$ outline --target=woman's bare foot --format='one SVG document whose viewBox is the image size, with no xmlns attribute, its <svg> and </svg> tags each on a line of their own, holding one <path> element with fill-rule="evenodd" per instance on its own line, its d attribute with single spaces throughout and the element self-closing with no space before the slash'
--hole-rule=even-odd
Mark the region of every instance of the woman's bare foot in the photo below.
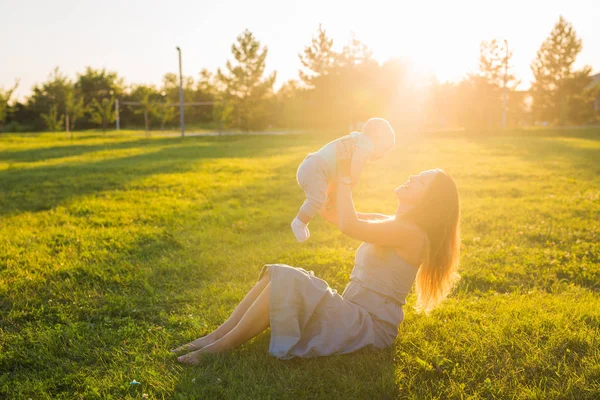
<svg viewBox="0 0 600 400">
<path fill-rule="evenodd" d="M 221 346 L 219 346 L 219 343 L 214 343 L 209 345 L 208 345 L 203 348 L 181 356 L 177 358 L 178 362 L 190 365 L 194 365 L 198 364 L 203 354 L 216 353 L 221 352 Z"/>
<path fill-rule="evenodd" d="M 200 358 L 200 354 L 196 354 L 202 350 L 198 350 L 181 356 L 177 358 L 177 361 L 183 364 L 191 365 L 195 365 L 198 364 Z"/>
<path fill-rule="evenodd" d="M 169 350 L 174 353 L 178 353 L 186 351 L 194 351 L 199 350 L 213 343 L 214 340 L 208 335 L 197 339 L 191 342 L 176 348 Z"/>
</svg>

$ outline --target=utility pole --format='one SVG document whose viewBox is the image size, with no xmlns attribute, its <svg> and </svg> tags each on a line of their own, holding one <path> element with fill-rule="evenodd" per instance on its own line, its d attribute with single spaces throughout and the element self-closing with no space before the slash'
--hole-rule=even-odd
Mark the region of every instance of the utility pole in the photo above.
<svg viewBox="0 0 600 400">
<path fill-rule="evenodd" d="M 507 121 L 507 83 L 508 75 L 507 77 L 508 63 L 509 53 L 507 40 L 505 38 L 504 42 L 506 51 L 505 62 L 504 81 L 503 106 L 502 125 L 503 129 L 506 129 Z"/>
<path fill-rule="evenodd" d="M 181 136 L 183 137 L 185 136 L 184 129 L 184 100 L 183 96 L 182 65 L 182 61 L 181 50 L 179 46 L 177 46 L 177 50 L 179 54 L 179 64 L 180 86 L 179 90 L 180 106 L 180 116 Z"/>
</svg>

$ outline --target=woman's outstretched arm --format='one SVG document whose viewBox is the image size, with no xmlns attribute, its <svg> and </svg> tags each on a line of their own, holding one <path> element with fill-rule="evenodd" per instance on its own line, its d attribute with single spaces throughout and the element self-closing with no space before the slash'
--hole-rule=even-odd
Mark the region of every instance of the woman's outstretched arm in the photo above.
<svg viewBox="0 0 600 400">
<path fill-rule="evenodd" d="M 424 241 L 425 237 L 419 229 L 404 221 L 391 218 L 376 220 L 366 220 L 360 219 L 355 209 L 353 202 L 350 175 L 350 165 L 351 155 L 346 147 L 342 146 L 336 147 L 338 181 L 336 192 L 337 224 L 340 230 L 346 235 L 362 241 L 378 245 L 395 247 L 412 246 L 418 245 L 420 249 Z"/>
<path fill-rule="evenodd" d="M 366 213 L 356 212 L 356 214 L 359 220 L 369 221 L 382 220 L 387 220 L 394 219 L 394 216 L 386 215 L 378 213 Z"/>
<path fill-rule="evenodd" d="M 364 220 L 359 218 L 354 206 L 350 185 L 343 183 L 338 184 L 337 199 L 337 224 L 341 232 L 356 239 L 370 243 L 383 246 L 400 247 L 410 244 L 414 244 L 415 239 L 422 238 L 421 231 L 409 224 L 394 218 L 389 218 L 378 220 Z"/>
<path fill-rule="evenodd" d="M 327 195 L 327 202 L 325 206 L 321 211 L 321 216 L 326 220 L 332 224 L 337 225 L 337 200 L 336 189 L 337 185 L 331 183 L 328 188 Z M 394 219 L 394 216 L 377 213 L 366 213 L 356 212 L 358 219 L 365 221 L 377 221 Z"/>
</svg>

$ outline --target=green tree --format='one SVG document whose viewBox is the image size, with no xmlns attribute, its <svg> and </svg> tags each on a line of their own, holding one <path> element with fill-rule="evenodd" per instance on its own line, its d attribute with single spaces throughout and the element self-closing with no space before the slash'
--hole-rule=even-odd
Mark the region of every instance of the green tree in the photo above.
<svg viewBox="0 0 600 400">
<path fill-rule="evenodd" d="M 168 73 L 163 76 L 162 82 L 161 91 L 164 92 L 168 100 L 172 102 L 179 102 L 179 80 L 178 76 L 174 73 Z"/>
<path fill-rule="evenodd" d="M 58 113 L 64 116 L 66 110 L 66 106 L 68 94 L 73 90 L 73 82 L 56 67 L 48 76 L 48 80 L 41 84 L 34 86 L 32 95 L 28 98 L 27 107 L 40 117 L 34 123 L 39 130 L 44 127 L 48 128 L 47 120 L 41 114 L 50 115 L 46 112 L 54 107 L 56 107 Z"/>
<path fill-rule="evenodd" d="M 161 91 L 165 92 L 167 97 L 173 102 L 179 102 L 179 77 L 174 73 L 168 73 L 163 76 Z M 195 83 L 193 77 L 189 76 L 183 76 L 183 83 L 184 101 L 191 101 L 194 97 L 195 90 L 194 85 Z"/>
<path fill-rule="evenodd" d="M 149 135 L 150 127 L 150 117 L 156 114 L 156 108 L 154 103 L 150 97 L 150 93 L 146 93 L 139 101 L 141 107 L 133 111 L 137 114 L 144 114 L 144 123 L 145 131 L 146 135 Z"/>
<path fill-rule="evenodd" d="M 431 83 L 428 89 L 423 111 L 423 123 L 420 125 L 425 129 L 443 129 L 454 128 L 460 126 L 457 120 L 457 111 L 465 106 L 457 102 L 458 84 L 450 82 L 440 83 L 436 78 Z"/>
<path fill-rule="evenodd" d="M 77 95 L 74 89 L 68 91 L 66 99 L 65 116 L 65 128 L 67 132 L 75 130 L 75 124 L 77 120 L 85 115 L 86 111 L 86 107 L 84 106 L 83 97 Z"/>
<path fill-rule="evenodd" d="M 325 30 L 320 23 L 317 35 L 312 37 L 311 44 L 305 47 L 302 53 L 297 55 L 306 71 L 299 70 L 299 77 L 303 83 L 310 87 L 314 87 L 314 81 L 316 77 L 327 75 L 339 60 L 340 55 L 333 50 L 333 39 L 328 37 Z"/>
<path fill-rule="evenodd" d="M 172 73 L 168 73 L 164 75 L 160 93 L 165 93 L 167 101 L 173 104 L 179 104 L 179 75 Z M 183 76 L 183 92 L 184 102 L 190 102 L 213 101 L 212 97 L 208 98 L 201 93 L 193 77 L 189 76 Z M 210 106 L 208 110 L 203 106 L 188 106 L 190 105 L 184 107 L 184 112 L 187 122 L 200 120 L 204 121 L 209 120 L 212 118 Z M 179 116 L 179 107 L 174 108 L 175 116 Z"/>
<path fill-rule="evenodd" d="M 58 105 L 52 105 L 48 113 L 41 113 L 41 117 L 45 123 L 47 128 L 54 133 L 55 132 L 62 129 L 64 116 L 62 115 L 59 116 L 58 109 Z"/>
<path fill-rule="evenodd" d="M 332 78 L 335 86 L 331 89 L 339 98 L 333 100 L 332 104 L 337 104 L 337 111 L 340 121 L 344 122 L 350 130 L 359 130 L 361 124 L 373 116 L 379 114 L 383 106 L 382 99 L 377 86 L 378 78 L 382 70 L 380 66 L 372 57 L 372 52 L 368 46 L 362 42 L 352 33 L 351 39 L 344 47 L 338 57 L 338 61 L 333 70 L 325 79 Z"/>
<path fill-rule="evenodd" d="M 311 126 L 306 116 L 305 109 L 306 101 L 305 97 L 309 89 L 301 87 L 299 82 L 295 80 L 287 80 L 276 93 L 276 100 L 273 114 L 275 118 L 275 122 L 279 125 L 287 128 L 292 127 L 301 127 L 303 128 Z"/>
<path fill-rule="evenodd" d="M 122 95 L 124 90 L 124 82 L 122 78 L 120 78 L 116 72 L 108 71 L 105 69 L 95 69 L 88 66 L 83 74 L 78 74 L 78 77 L 75 86 L 82 95 L 86 104 L 90 104 L 95 99 L 99 101 L 107 97 L 112 96 L 118 97 Z"/>
<path fill-rule="evenodd" d="M 3 132 L 5 119 L 6 119 L 8 107 L 8 104 L 12 95 L 18 86 L 18 79 L 12 88 L 6 89 L 0 87 L 0 132 Z"/>
<path fill-rule="evenodd" d="M 194 95 L 194 101 L 206 103 L 204 105 L 196 107 L 196 115 L 198 119 L 204 122 L 211 122 L 219 119 L 218 113 L 215 112 L 214 104 L 208 104 L 212 102 L 214 103 L 219 95 L 218 83 L 216 81 L 216 75 L 206 69 L 202 69 L 199 74 Z"/>
<path fill-rule="evenodd" d="M 517 103 L 510 99 L 519 83 L 512 71 L 510 65 L 513 52 L 507 52 L 505 47 L 495 39 L 488 41 L 482 41 L 480 45 L 479 68 L 478 72 L 474 74 L 469 74 L 467 78 L 457 86 L 457 95 L 464 107 L 458 110 L 459 124 L 463 127 L 478 129 L 492 129 L 501 125 L 504 106 L 503 101 L 505 81 L 507 92 L 507 109 L 509 103 L 515 108 Z"/>
<path fill-rule="evenodd" d="M 196 90 L 204 95 L 207 99 L 214 98 L 218 91 L 217 86 L 215 82 L 215 76 L 211 72 L 204 68 L 200 71 L 199 75 L 199 79 L 197 82 Z"/>
<path fill-rule="evenodd" d="M 461 81 L 456 88 L 456 98 L 453 100 L 462 105 L 456 111 L 459 126 L 470 129 L 492 129 L 500 126 L 502 115 L 502 102 L 499 88 L 487 80 L 485 76 L 478 74 L 470 74 L 467 78 Z"/>
<path fill-rule="evenodd" d="M 108 71 L 105 69 L 95 69 L 88 66 L 83 73 L 78 74 L 75 84 L 75 90 L 83 99 L 83 103 L 87 106 L 91 106 L 94 100 L 101 105 L 103 99 L 112 97 L 114 99 L 123 97 L 125 85 L 123 79 L 119 77 L 117 73 L 112 71 Z M 92 114 L 90 113 L 90 118 L 82 121 L 83 127 L 90 127 L 90 123 L 94 123 L 92 120 Z"/>
<path fill-rule="evenodd" d="M 156 114 L 160 119 L 161 123 L 161 131 L 164 131 L 165 125 L 169 122 L 173 120 L 177 115 L 177 108 L 167 102 L 162 102 L 156 104 L 154 109 Z"/>
<path fill-rule="evenodd" d="M 592 111 L 591 102 L 593 98 L 593 91 L 586 89 L 591 81 L 590 73 L 591 69 L 588 65 L 579 71 L 573 71 L 573 65 L 582 48 L 582 41 L 578 37 L 572 25 L 561 16 L 548 37 L 542 44 L 531 67 L 535 79 L 532 85 L 531 92 L 533 99 L 533 110 L 536 120 L 559 124 L 572 123 L 581 123 L 591 116 Z"/>
<path fill-rule="evenodd" d="M 505 77 L 507 88 L 514 90 L 520 83 L 512 72 L 511 61 L 513 54 L 512 50 L 506 53 L 506 48 L 495 39 L 488 41 L 482 41 L 480 44 L 479 71 L 479 75 L 485 78 L 488 83 L 498 88 L 503 88 Z"/>
<path fill-rule="evenodd" d="M 103 132 L 107 132 L 106 131 L 108 124 L 114 122 L 116 118 L 114 107 L 115 97 L 111 97 L 109 98 L 105 98 L 100 101 L 93 99 L 91 104 L 90 111 L 90 118 L 93 123 L 97 124 L 102 126 Z"/>
<path fill-rule="evenodd" d="M 381 100 L 377 83 L 381 69 L 377 62 L 373 59 L 371 50 L 353 35 L 349 42 L 339 54 L 333 50 L 333 41 L 327 37 L 325 30 L 320 25 L 318 35 L 313 37 L 311 44 L 304 49 L 304 53 L 300 55 L 300 59 L 307 72 L 300 70 L 300 78 L 310 91 L 302 94 L 307 103 L 305 109 L 305 118 L 310 119 L 312 125 L 320 127 L 342 127 L 352 129 L 357 129 L 361 121 L 365 121 L 381 109 Z"/>
<path fill-rule="evenodd" d="M 156 104 L 161 97 L 158 91 L 153 86 L 141 85 L 137 85 L 132 88 L 131 97 L 134 101 L 141 103 L 133 109 L 134 114 L 144 116 L 144 126 L 146 135 L 149 135 L 151 118 L 157 114 L 157 109 Z"/>
<path fill-rule="evenodd" d="M 493 92 L 498 94 L 498 96 L 490 95 L 490 101 L 494 103 L 489 107 L 494 115 L 497 109 L 504 110 L 504 95 L 506 94 L 506 108 L 507 126 L 516 126 L 523 121 L 526 113 L 523 93 L 517 92 L 517 88 L 521 82 L 514 73 L 512 64 L 513 52 L 507 51 L 506 44 L 502 45 L 495 39 L 488 41 L 483 41 L 480 46 L 479 73 L 483 76 Z M 497 98 L 501 99 L 501 105 L 497 103 Z M 506 85 L 506 92 L 504 88 Z"/>
<path fill-rule="evenodd" d="M 218 69 L 217 74 L 217 80 L 223 89 L 223 93 L 219 107 L 221 119 L 244 130 L 255 129 L 262 129 L 267 125 L 269 108 L 268 98 L 272 93 L 272 89 L 276 76 L 275 72 L 263 79 L 268 51 L 267 47 L 261 47 L 260 43 L 249 30 L 245 30 L 242 34 L 237 37 L 237 42 L 233 44 L 231 50 L 235 61 L 227 61 L 225 71 Z"/>
<path fill-rule="evenodd" d="M 351 38 L 348 44 L 344 46 L 343 51 L 339 54 L 333 53 L 334 57 L 338 59 L 341 65 L 350 65 L 348 66 L 358 65 L 372 61 L 372 50 L 365 44 L 360 41 L 356 36 L 354 32 L 352 32 Z"/>
</svg>

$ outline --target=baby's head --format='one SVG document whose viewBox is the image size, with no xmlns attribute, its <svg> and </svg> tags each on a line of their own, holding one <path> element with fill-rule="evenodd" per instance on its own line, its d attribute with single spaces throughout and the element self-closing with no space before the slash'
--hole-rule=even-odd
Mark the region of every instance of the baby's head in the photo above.
<svg viewBox="0 0 600 400">
<path fill-rule="evenodd" d="M 371 118 L 363 125 L 361 133 L 368 137 L 374 143 L 374 150 L 372 155 L 372 159 L 378 159 L 382 157 L 395 146 L 395 135 L 393 130 L 389 123 L 385 119 L 379 118 Z"/>
</svg>

